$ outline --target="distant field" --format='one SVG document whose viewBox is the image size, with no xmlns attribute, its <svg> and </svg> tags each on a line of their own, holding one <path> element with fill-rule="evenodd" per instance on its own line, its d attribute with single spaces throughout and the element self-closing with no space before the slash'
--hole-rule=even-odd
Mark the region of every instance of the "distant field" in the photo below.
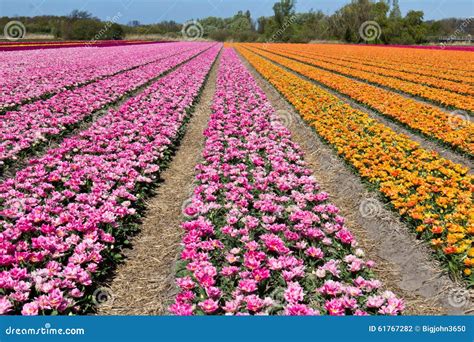
<svg viewBox="0 0 474 342">
<path fill-rule="evenodd" d="M 142 44 L 160 43 L 160 41 L 127 40 L 113 40 L 105 41 L 107 40 L 95 41 L 61 41 L 56 40 L 52 41 L 20 41 L 14 42 L 8 41 L 0 42 L 0 51 L 20 50 L 43 49 L 74 47 L 106 47 L 127 45 Z"/>
</svg>

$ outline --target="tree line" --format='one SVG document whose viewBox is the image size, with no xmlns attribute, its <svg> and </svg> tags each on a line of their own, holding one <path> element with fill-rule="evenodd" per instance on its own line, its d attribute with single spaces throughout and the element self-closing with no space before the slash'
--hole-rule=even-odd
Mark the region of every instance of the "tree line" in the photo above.
<svg viewBox="0 0 474 342">
<path fill-rule="evenodd" d="M 474 18 L 461 19 L 454 18 L 426 21 L 422 11 L 410 10 L 403 17 L 397 0 L 353 0 L 339 9 L 331 15 L 326 15 L 321 10 L 297 13 L 295 9 L 296 0 L 280 0 L 273 5 L 273 15 L 253 18 L 249 11 L 240 11 L 230 18 L 210 17 L 199 19 L 199 24 L 202 29 L 202 38 L 221 41 L 272 42 L 306 42 L 322 40 L 335 40 L 356 43 L 367 42 L 381 44 L 422 44 L 437 36 L 474 35 Z M 163 21 L 159 23 L 144 25 L 135 19 L 126 25 L 120 24 L 113 18 L 103 22 L 88 12 L 75 10 L 68 16 L 42 16 L 34 17 L 0 18 L 0 26 L 4 25 L 11 20 L 19 20 L 27 27 L 27 32 L 49 34 L 61 39 L 82 40 L 122 39 L 128 34 L 138 35 L 157 34 L 173 39 L 181 38 L 182 24 L 172 21 Z M 364 27 L 365 23 L 372 23 L 370 41 L 365 38 L 361 31 Z"/>
</svg>

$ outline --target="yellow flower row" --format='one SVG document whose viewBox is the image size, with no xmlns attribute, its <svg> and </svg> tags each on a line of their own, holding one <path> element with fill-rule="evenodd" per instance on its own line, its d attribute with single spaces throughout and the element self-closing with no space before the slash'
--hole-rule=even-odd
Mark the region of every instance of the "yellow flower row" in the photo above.
<svg viewBox="0 0 474 342">
<path fill-rule="evenodd" d="M 381 65 L 369 65 L 351 59 L 345 60 L 321 53 L 314 53 L 311 45 L 303 46 L 291 44 L 273 44 L 268 47 L 269 51 L 285 54 L 290 54 L 310 58 L 312 61 L 317 60 L 326 63 L 359 71 L 363 71 L 372 74 L 376 74 L 406 81 L 429 86 L 465 95 L 474 95 L 474 85 L 467 83 L 463 83 L 442 79 L 436 77 L 424 75 L 420 75 L 393 68 L 387 68 L 382 61 Z"/>
<path fill-rule="evenodd" d="M 463 166 L 442 158 L 436 153 L 425 150 L 404 135 L 398 134 L 361 111 L 355 109 L 321 88 L 268 61 L 247 49 L 241 44 L 236 44 L 237 49 L 296 109 L 318 134 L 335 148 L 338 154 L 347 160 L 359 173 L 363 178 L 376 186 L 386 197 L 394 208 L 408 221 L 415 226 L 418 233 L 429 241 L 436 251 L 438 256 L 448 263 L 455 274 L 459 274 L 464 266 L 464 274 L 469 277 L 474 267 L 474 207 L 471 194 L 474 190 L 474 177 L 468 174 L 468 169 Z"/>
<path fill-rule="evenodd" d="M 422 50 L 401 48 L 360 46 L 356 45 L 340 45 L 326 44 L 322 45 L 314 44 L 299 44 L 294 46 L 300 48 L 305 48 L 313 52 L 336 58 L 343 58 L 367 64 L 382 66 L 389 69 L 402 70 L 410 73 L 419 74 L 465 83 L 474 84 L 474 67 L 472 67 L 472 53 L 464 51 L 456 51 Z"/>
<path fill-rule="evenodd" d="M 426 86 L 416 83 L 405 81 L 397 78 L 384 76 L 369 72 L 353 69 L 347 67 L 325 62 L 318 59 L 310 58 L 298 55 L 292 54 L 285 49 L 283 52 L 281 49 L 279 53 L 296 60 L 339 73 L 347 76 L 354 77 L 363 81 L 367 81 L 377 85 L 386 87 L 431 101 L 446 107 L 451 107 L 474 112 L 474 97 L 436 88 Z M 278 53 L 276 49 L 267 44 L 267 50 L 273 52 Z M 252 44 L 252 47 L 260 48 L 264 45 Z"/>
<path fill-rule="evenodd" d="M 420 132 L 429 137 L 437 139 L 453 147 L 470 155 L 474 155 L 474 124 L 457 116 L 445 112 L 433 106 L 408 98 L 396 93 L 323 70 L 290 59 L 257 49 L 250 45 L 244 45 L 253 51 L 265 57 L 339 92 L 391 118 L 400 122 L 416 131 Z"/>
</svg>

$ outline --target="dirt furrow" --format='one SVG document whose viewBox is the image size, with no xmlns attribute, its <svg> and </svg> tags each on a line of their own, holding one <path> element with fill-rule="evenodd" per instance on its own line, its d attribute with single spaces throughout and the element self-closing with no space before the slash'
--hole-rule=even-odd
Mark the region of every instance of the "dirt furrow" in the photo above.
<svg viewBox="0 0 474 342">
<path fill-rule="evenodd" d="M 103 289 L 104 295 L 108 299 L 98 306 L 98 314 L 103 315 L 158 315 L 167 314 L 167 308 L 175 294 L 174 271 L 182 235 L 180 224 L 184 219 L 182 209 L 191 197 L 195 172 L 194 168 L 201 158 L 201 154 L 205 141 L 203 133 L 207 125 L 211 112 L 210 108 L 214 94 L 219 57 L 211 71 L 193 115 L 187 127 L 186 133 L 175 156 L 166 170 L 162 173 L 161 177 L 164 181 L 157 189 L 156 193 L 147 203 L 147 210 L 141 226 L 140 232 L 131 242 L 133 248 L 125 253 L 125 262 L 118 266 L 109 286 Z"/>
<path fill-rule="evenodd" d="M 354 174 L 336 154 L 334 150 L 320 139 L 312 129 L 304 123 L 300 116 L 288 102 L 241 56 L 242 60 L 251 72 L 286 126 L 291 132 L 293 141 L 299 144 L 305 154 L 305 160 L 314 173 L 315 178 L 321 186 L 322 190 L 329 193 L 331 201 L 341 209 L 341 213 L 347 220 L 347 226 L 355 235 L 361 247 L 365 250 L 367 258 L 376 261 L 378 266 L 375 270 L 377 277 L 383 281 L 385 287 L 405 298 L 407 309 L 405 313 L 414 315 L 447 314 L 461 314 L 468 310 L 469 303 L 459 306 L 455 299 L 459 291 L 463 291 L 461 286 L 453 283 L 439 265 L 431 256 L 427 247 L 417 239 L 407 226 L 400 221 L 398 215 L 385 206 L 383 201 L 375 194 L 368 191 L 358 176 Z"/>
</svg>

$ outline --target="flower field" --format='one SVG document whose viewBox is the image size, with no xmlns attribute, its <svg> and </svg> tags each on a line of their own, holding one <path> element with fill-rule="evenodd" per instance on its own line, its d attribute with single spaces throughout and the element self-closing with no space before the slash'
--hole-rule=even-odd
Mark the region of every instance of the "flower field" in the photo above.
<svg viewBox="0 0 474 342">
<path fill-rule="evenodd" d="M 163 57 L 154 62 L 148 63 L 134 69 L 105 78 L 82 87 L 61 92 L 48 99 L 35 102 L 24 106 L 20 109 L 6 112 L 2 117 L 0 136 L 1 140 L 0 151 L 0 165 L 6 164 L 22 152 L 46 141 L 51 137 L 61 134 L 97 111 L 103 109 L 119 100 L 129 93 L 201 52 L 209 46 L 201 46 L 196 49 L 189 49 L 185 46 L 173 46 L 163 52 Z"/>
<path fill-rule="evenodd" d="M 345 158 L 357 171 L 360 175 L 379 188 L 380 192 L 387 197 L 391 205 L 415 227 L 417 233 L 425 237 L 435 249 L 438 256 L 446 261 L 455 273 L 461 271 L 468 276 L 472 275 L 474 250 L 473 246 L 474 224 L 473 220 L 474 208 L 472 201 L 474 178 L 469 172 L 468 168 L 445 159 L 434 152 L 425 150 L 416 143 L 384 126 L 364 113 L 354 109 L 319 87 L 302 79 L 240 46 L 239 51 L 284 95 L 325 140 L 336 148 L 337 153 Z"/>
<path fill-rule="evenodd" d="M 363 46 L 365 47 L 350 46 L 346 46 L 342 49 L 336 45 L 324 45 L 326 46 L 315 45 L 310 47 L 300 45 L 298 46 L 308 52 L 309 56 L 315 55 L 344 60 L 385 69 L 407 73 L 417 77 L 421 75 L 444 80 L 456 81 L 463 84 L 472 84 L 472 70 L 466 67 L 471 57 L 467 54 L 460 52 L 448 52 L 448 55 L 435 51 L 428 53 L 422 51 L 401 49 L 381 49 L 378 47 Z"/>
<path fill-rule="evenodd" d="M 93 80 L 151 62 L 159 58 L 156 53 L 156 49 L 145 45 L 139 49 L 135 47 L 103 49 L 82 49 L 78 48 L 49 50 L 13 51 L 5 55 L 1 64 L 3 81 L 1 87 L 2 91 L 1 104 L 2 109 L 10 107 L 35 98 L 43 97 L 80 84 L 93 81 Z M 34 59 L 36 63 L 26 63 Z"/>
<path fill-rule="evenodd" d="M 169 151 L 176 142 L 188 111 L 193 103 L 219 49 L 216 45 L 198 57 L 152 85 L 140 95 L 125 102 L 117 111 L 112 110 L 85 131 L 61 144 L 58 148 L 50 150 L 44 157 L 31 161 L 31 165 L 1 185 L 2 221 L 1 263 L 4 270 L 1 275 L 2 290 L 8 298 L 2 297 L 2 313 L 17 310 L 26 315 L 42 313 L 66 313 L 74 310 L 77 301 L 86 300 L 85 290 L 91 283 L 94 276 L 104 271 L 102 266 L 114 259 L 114 242 L 125 238 L 132 227 L 127 221 L 136 213 L 135 203 L 146 193 L 148 185 L 153 182 L 160 170 L 160 165 L 169 158 Z"/>
<path fill-rule="evenodd" d="M 472 156 L 474 152 L 474 124 L 462 117 L 454 116 L 436 107 L 419 102 L 390 91 L 344 77 L 294 61 L 284 57 L 272 55 L 262 52 L 262 56 L 300 73 L 329 87 L 391 118 L 404 124 L 410 128 L 434 139 L 438 139 L 443 142 Z"/>
<path fill-rule="evenodd" d="M 219 43 L 211 42 L 125 43 L 85 47 L 72 42 L 69 48 L 12 49 L 0 52 L 0 211 L 0 315 L 136 314 L 142 312 L 178 315 L 396 315 L 432 312 L 446 313 L 449 307 L 439 300 L 446 286 L 471 291 L 474 287 L 473 122 L 474 70 L 471 51 L 461 51 L 322 44 Z M 414 278 L 428 264 L 445 282 L 442 287 L 410 288 L 400 279 Z M 394 221 L 399 247 L 389 234 L 373 234 L 374 221 L 382 229 L 382 214 Z M 375 215 L 366 215 L 356 197 L 362 193 L 379 206 Z M 426 260 L 426 265 L 414 265 L 400 260 L 414 250 Z M 335 187 L 340 172 L 350 172 L 352 178 Z M 330 165 L 325 164 L 321 148 L 311 148 L 319 143 L 329 151 Z M 155 218 L 156 213 L 175 216 L 170 220 Z M 381 252 L 383 248 L 390 249 L 393 261 Z M 146 273 L 131 269 L 141 262 Z M 177 207 L 181 215 L 171 214 Z"/>
<path fill-rule="evenodd" d="M 332 60 L 328 60 L 323 57 L 309 57 L 303 52 L 299 53 L 297 49 L 284 50 L 280 50 L 272 50 L 298 60 L 321 68 L 339 74 L 380 86 L 384 86 L 388 88 L 422 98 L 442 105 L 472 112 L 474 108 L 474 101 L 472 98 L 472 90 L 467 83 L 463 88 L 455 87 L 452 92 L 448 85 L 433 87 L 426 86 L 421 84 L 427 80 L 421 80 L 417 77 L 413 77 L 411 81 L 405 80 L 398 75 L 387 75 L 387 71 L 377 69 L 363 65 L 351 65 L 350 63 L 336 62 Z"/>
<path fill-rule="evenodd" d="M 346 313 L 360 315 L 371 313 L 396 314 L 403 310 L 403 302 L 390 292 L 377 293 L 381 282 L 374 280 L 370 270 L 374 262 L 362 260 L 363 254 L 350 232 L 344 225 L 344 218 L 338 215 L 339 209 L 327 201 L 328 195 L 320 190 L 305 165 L 299 147 L 291 142 L 289 133 L 275 117 L 273 109 L 233 50 L 225 50 L 222 57 L 212 115 L 206 134 L 207 140 L 204 152 L 205 163 L 198 165 L 197 185 L 192 203 L 184 210 L 192 219 L 183 224 L 186 233 L 183 239 L 183 270 L 179 270 L 177 283 L 182 290 L 171 309 L 176 314 L 222 313 L 243 314 L 277 314 L 298 315 L 319 314 L 342 315 Z"/>
</svg>

